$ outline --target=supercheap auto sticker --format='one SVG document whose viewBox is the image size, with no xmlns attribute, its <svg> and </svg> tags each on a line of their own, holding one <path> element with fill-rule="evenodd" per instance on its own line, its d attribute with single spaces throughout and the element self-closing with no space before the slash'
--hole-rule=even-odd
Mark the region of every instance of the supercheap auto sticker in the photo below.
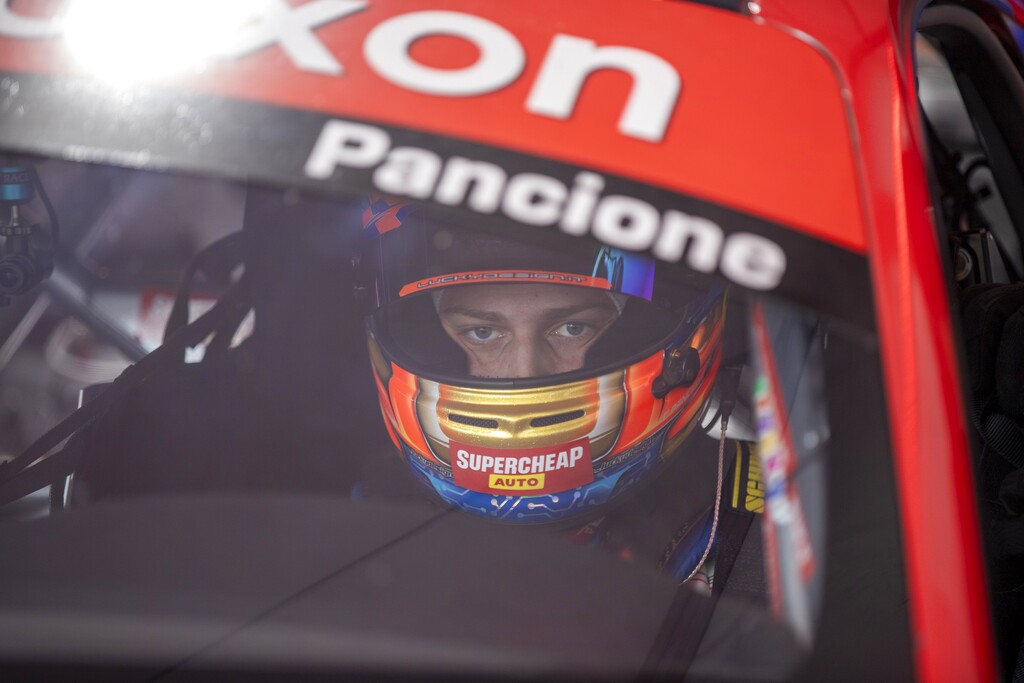
<svg viewBox="0 0 1024 683">
<path fill-rule="evenodd" d="M 561 511 L 599 505 L 606 502 L 616 493 L 631 488 L 662 463 L 660 455 L 668 426 L 614 458 L 593 464 L 579 441 L 555 449 L 533 449 L 529 454 L 529 462 L 523 462 L 524 452 L 502 452 L 507 460 L 516 460 L 517 475 L 495 474 L 496 462 L 494 455 L 486 465 L 488 472 L 468 483 L 481 489 L 465 488 L 466 481 L 458 474 L 458 445 L 455 443 L 456 461 L 453 469 L 423 457 L 403 444 L 402 452 L 415 474 L 436 491 L 440 498 L 461 508 L 474 508 L 491 517 L 514 522 L 544 521 L 556 515 Z M 531 471 L 535 466 L 546 473 L 562 472 L 555 481 L 545 480 L 540 491 L 541 478 Z M 596 485 L 582 492 L 572 490 L 592 481 L 597 473 L 603 473 Z M 466 452 L 465 459 L 466 469 L 470 469 L 470 448 L 463 448 Z M 528 475 L 517 474 L 521 468 L 532 472 Z M 482 469 L 485 463 L 477 460 L 476 466 Z"/>
<path fill-rule="evenodd" d="M 451 465 L 453 477 L 456 485 L 477 491 L 491 493 L 505 493 L 517 491 L 540 493 L 555 493 L 579 487 L 589 483 L 593 480 L 593 469 L 588 438 L 582 438 L 555 448 L 526 448 L 513 450 L 473 447 L 452 441 L 449 448 L 453 455 Z"/>
</svg>

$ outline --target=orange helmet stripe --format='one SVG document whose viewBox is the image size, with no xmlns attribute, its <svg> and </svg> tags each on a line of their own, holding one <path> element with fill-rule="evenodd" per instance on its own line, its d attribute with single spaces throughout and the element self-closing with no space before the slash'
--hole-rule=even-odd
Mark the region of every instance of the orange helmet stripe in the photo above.
<svg viewBox="0 0 1024 683">
<path fill-rule="evenodd" d="M 432 460 L 436 460 L 430 451 L 416 415 L 415 404 L 418 388 L 417 379 L 414 375 L 396 365 L 392 364 L 394 373 L 389 382 L 390 401 L 397 419 L 397 428 L 404 441 L 421 455 Z"/>
</svg>

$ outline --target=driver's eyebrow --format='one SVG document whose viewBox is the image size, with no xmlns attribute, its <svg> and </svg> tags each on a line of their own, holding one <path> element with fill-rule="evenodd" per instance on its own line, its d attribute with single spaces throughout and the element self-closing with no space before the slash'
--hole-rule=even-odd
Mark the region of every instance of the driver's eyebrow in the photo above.
<svg viewBox="0 0 1024 683">
<path fill-rule="evenodd" d="M 541 312 L 545 318 L 552 319 L 571 317 L 582 312 L 593 309 L 603 309 L 611 311 L 616 311 L 612 303 L 596 302 L 589 302 L 581 304 L 555 308 L 545 309 Z M 461 315 L 491 322 L 502 322 L 506 319 L 502 314 L 484 309 L 477 309 L 459 305 L 455 305 L 448 307 L 441 306 L 440 315 Z"/>
<path fill-rule="evenodd" d="M 440 315 L 461 315 L 491 322 L 502 322 L 505 320 L 504 316 L 496 312 L 480 309 L 475 309 L 458 305 L 447 307 L 442 307 L 440 311 Z"/>
<path fill-rule="evenodd" d="M 548 318 L 560 318 L 571 317 L 579 313 L 593 309 L 603 309 L 612 312 L 617 312 L 614 306 L 609 302 L 594 302 L 557 308 L 543 309 L 543 315 Z"/>
</svg>

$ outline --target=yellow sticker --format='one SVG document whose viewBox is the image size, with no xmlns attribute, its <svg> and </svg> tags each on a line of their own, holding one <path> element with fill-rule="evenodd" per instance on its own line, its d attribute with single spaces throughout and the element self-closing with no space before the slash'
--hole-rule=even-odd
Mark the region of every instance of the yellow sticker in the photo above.
<svg viewBox="0 0 1024 683">
<path fill-rule="evenodd" d="M 765 490 L 761 475 L 760 457 L 755 451 L 749 459 L 746 487 L 745 506 L 746 511 L 761 514 L 764 509 Z"/>
<path fill-rule="evenodd" d="M 489 487 L 493 489 L 516 490 L 516 491 L 527 490 L 538 490 L 544 488 L 545 474 L 543 473 L 528 475 L 513 475 L 489 474 Z"/>
</svg>

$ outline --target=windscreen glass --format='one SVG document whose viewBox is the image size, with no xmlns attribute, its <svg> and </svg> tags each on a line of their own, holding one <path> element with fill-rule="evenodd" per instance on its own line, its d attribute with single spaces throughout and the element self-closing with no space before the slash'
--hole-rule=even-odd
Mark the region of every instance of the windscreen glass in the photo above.
<svg viewBox="0 0 1024 683">
<path fill-rule="evenodd" d="M 45 663 L 70 676 L 110 665 L 141 673 L 159 667 L 319 673 L 617 678 L 664 674 L 721 680 L 805 678 L 868 651 L 891 672 L 907 666 L 905 617 L 873 609 L 863 597 L 904 605 L 897 521 L 875 334 L 867 298 L 854 305 L 811 284 L 765 291 L 642 252 L 400 197 L 303 189 L 11 155 L 4 168 L 25 171 L 0 202 L 4 266 L 37 279 L 22 291 L 11 289 L 0 312 L 0 518 L 0 604 L 0 660 L 27 670 Z M 786 267 L 796 274 L 830 268 L 790 248 Z"/>
</svg>

